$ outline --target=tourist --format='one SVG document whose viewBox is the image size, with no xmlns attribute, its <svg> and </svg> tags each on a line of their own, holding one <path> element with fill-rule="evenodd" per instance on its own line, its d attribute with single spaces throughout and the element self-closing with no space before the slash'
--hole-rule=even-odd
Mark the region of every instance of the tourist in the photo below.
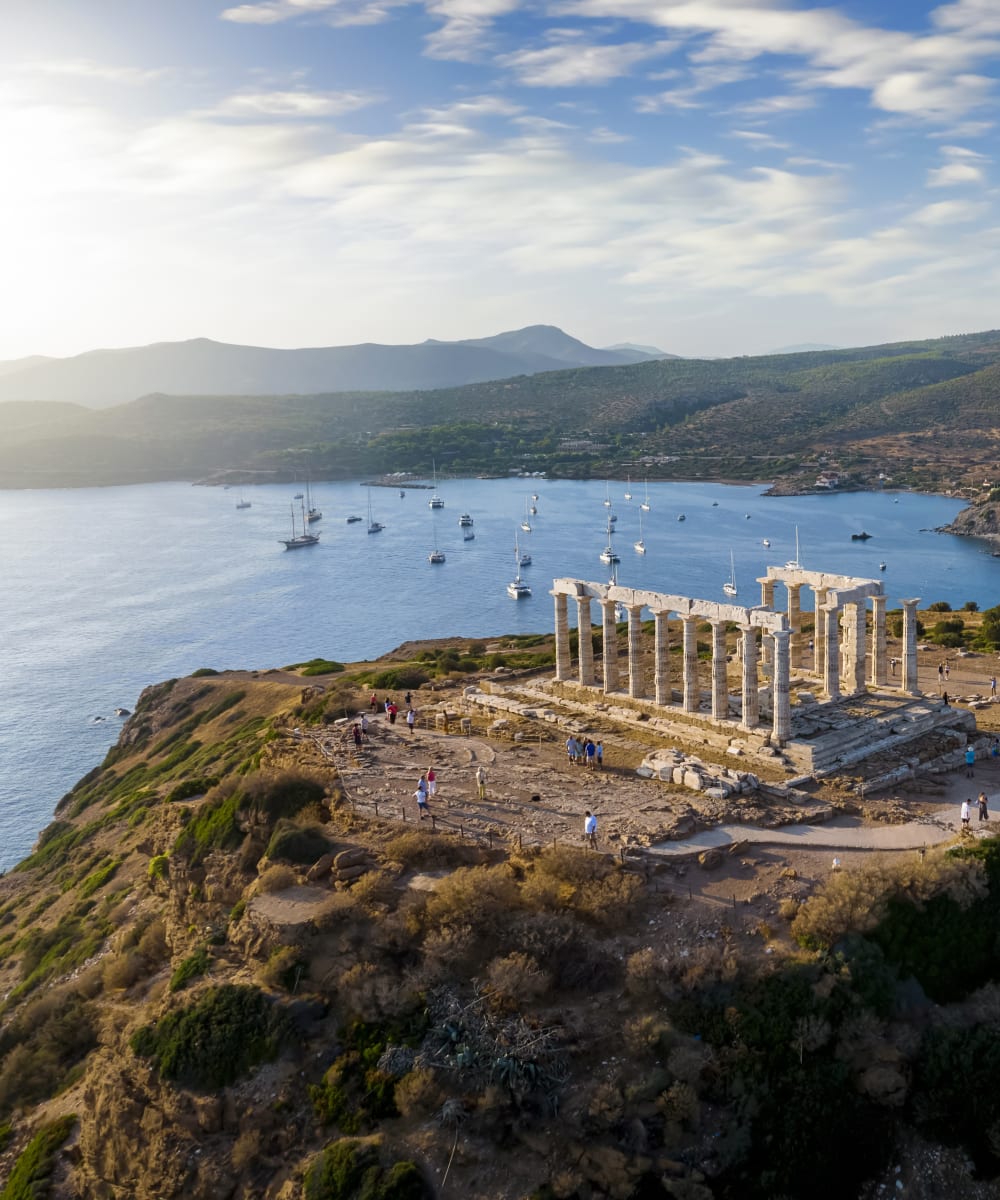
<svg viewBox="0 0 1000 1200">
<path fill-rule="evenodd" d="M 588 809 L 585 814 L 585 838 L 588 845 L 595 850 L 597 849 L 597 817 Z"/>
<path fill-rule="evenodd" d="M 370 698 L 370 707 L 373 715 L 377 712 L 378 704 L 377 695 L 373 692 Z"/>
<path fill-rule="evenodd" d="M 946 682 L 950 677 L 950 664 L 947 660 L 944 665 L 944 675 Z"/>
<path fill-rule="evenodd" d="M 991 757 L 1000 757 L 1000 738 L 994 736 L 991 741 L 990 750 Z"/>
<path fill-rule="evenodd" d="M 988 807 L 988 799 L 985 791 L 980 791 L 978 798 L 978 815 L 980 823 L 985 822 L 989 820 Z"/>
<path fill-rule="evenodd" d="M 942 696 L 943 706 L 948 708 L 949 704 L 949 696 L 947 691 L 945 691 Z"/>
<path fill-rule="evenodd" d="M 586 767 L 593 769 L 595 764 L 596 746 L 594 742 L 588 738 L 585 743 L 584 749 L 585 761 Z"/>
<path fill-rule="evenodd" d="M 362 743 L 362 733 L 360 724 L 355 723 L 352 728 L 352 734 L 354 743 L 356 748 L 360 748 Z"/>
<path fill-rule="evenodd" d="M 387 716 L 389 714 L 389 710 L 392 704 L 391 697 L 386 697 L 384 704 L 384 710 Z"/>
<path fill-rule="evenodd" d="M 966 778 L 974 778 L 975 750 L 973 746 L 969 744 L 965 751 Z"/>
<path fill-rule="evenodd" d="M 597 741 L 595 753 L 596 755 L 596 765 L 598 769 L 602 769 L 603 765 L 603 747 L 602 742 Z"/>
<path fill-rule="evenodd" d="M 369 727 L 368 717 L 367 713 L 362 713 L 361 720 L 361 731 L 363 738 L 367 739 L 368 735 Z"/>
<path fill-rule="evenodd" d="M 578 744 L 574 735 L 571 735 L 567 738 L 566 747 L 569 764 L 575 764 L 577 760 Z"/>
<path fill-rule="evenodd" d="M 387 705 L 387 712 L 389 719 L 390 725 L 395 725 L 398 710 L 397 706 L 390 701 Z"/>
<path fill-rule="evenodd" d="M 945 677 L 945 670 L 943 664 L 938 664 L 937 671 L 939 683 L 939 688 L 943 686 L 943 682 Z"/>
<path fill-rule="evenodd" d="M 997 694 L 997 681 L 995 676 L 990 677 L 990 693 L 992 698 L 995 698 Z"/>
<path fill-rule="evenodd" d="M 429 798 L 434 798 L 436 794 L 437 784 L 436 774 L 432 765 L 427 771 L 426 774 L 428 793 Z"/>
<path fill-rule="evenodd" d="M 483 766 L 479 765 L 476 770 L 475 776 L 478 792 L 478 799 L 483 802 L 486 798 L 486 790 L 487 774 Z"/>
<path fill-rule="evenodd" d="M 416 715 L 415 710 L 411 707 L 407 710 L 406 719 L 410 734 L 413 735 L 414 731 Z"/>
<path fill-rule="evenodd" d="M 410 691 L 407 691 L 405 695 L 405 702 L 408 708 L 412 707 L 412 695 Z"/>
<path fill-rule="evenodd" d="M 838 856 L 835 856 L 832 861 L 832 870 L 836 872 L 840 870 L 842 865 L 841 860 Z"/>
<path fill-rule="evenodd" d="M 414 794 L 417 802 L 419 817 L 420 821 L 424 819 L 425 814 L 429 812 L 428 803 L 428 785 L 426 777 L 423 773 L 418 783 L 417 788 Z"/>
<path fill-rule="evenodd" d="M 967 799 L 962 802 L 961 809 L 961 825 L 963 830 L 968 829 L 970 821 L 970 801 Z"/>
<path fill-rule="evenodd" d="M 896 670 L 898 661 L 896 657 L 892 657 L 890 660 L 890 667 L 892 676 L 896 676 Z"/>
</svg>

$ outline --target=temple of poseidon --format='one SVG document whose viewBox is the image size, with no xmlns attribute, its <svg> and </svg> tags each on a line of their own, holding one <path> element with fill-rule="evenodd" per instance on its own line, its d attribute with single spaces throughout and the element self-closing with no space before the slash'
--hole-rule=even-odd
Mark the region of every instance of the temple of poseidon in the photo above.
<svg viewBox="0 0 1000 1200">
<path fill-rule="evenodd" d="M 768 568 L 760 583 L 761 603 L 749 606 L 571 578 L 553 580 L 555 617 L 555 676 L 541 689 L 491 687 L 479 698 L 487 707 L 572 723 L 543 710 L 546 702 L 576 716 L 578 725 L 601 721 L 642 722 L 649 735 L 664 744 L 766 761 L 792 775 L 846 773 L 876 756 L 879 771 L 891 771 L 899 763 L 952 758 L 976 733 L 974 714 L 918 690 L 917 598 L 902 600 L 902 637 L 889 656 L 886 618 L 887 598 L 881 581 L 808 570 L 792 565 Z M 601 653 L 595 657 L 592 637 L 571 637 L 571 614 L 578 631 L 601 625 Z M 703 646 L 707 631 L 710 639 L 711 663 L 699 662 L 699 635 Z M 803 631 L 803 587 L 812 590 L 812 604 L 804 606 L 811 629 Z"/>
</svg>

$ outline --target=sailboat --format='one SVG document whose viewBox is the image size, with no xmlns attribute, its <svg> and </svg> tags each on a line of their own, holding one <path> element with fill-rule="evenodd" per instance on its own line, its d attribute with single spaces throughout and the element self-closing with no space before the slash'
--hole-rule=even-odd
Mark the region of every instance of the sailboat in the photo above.
<svg viewBox="0 0 1000 1200">
<path fill-rule="evenodd" d="M 801 569 L 799 541 L 799 530 L 797 525 L 795 531 L 796 550 L 794 559 L 787 560 L 784 568 L 791 569 Z"/>
<path fill-rule="evenodd" d="M 526 498 L 525 503 L 525 514 L 520 526 L 521 529 L 526 532 L 531 532 L 531 525 L 529 520 L 528 503 Z"/>
<path fill-rule="evenodd" d="M 436 532 L 436 522 L 433 517 L 432 512 L 432 524 L 434 528 L 434 547 L 432 551 L 428 556 L 428 561 L 432 564 L 442 564 L 446 561 L 445 554 L 438 547 Z"/>
<path fill-rule="evenodd" d="M 630 480 L 630 476 L 627 476 L 627 480 L 626 489 L 624 493 L 624 497 L 627 501 L 631 501 L 633 497 L 631 490 Z"/>
<path fill-rule="evenodd" d="M 609 518 L 607 529 L 608 540 L 605 548 L 600 555 L 600 561 L 610 565 L 615 564 L 620 562 L 620 557 L 615 551 L 611 543 L 612 529 L 611 522 Z"/>
<path fill-rule="evenodd" d="M 252 502 L 245 500 L 241 489 L 240 500 L 236 503 L 236 509 L 239 510 L 247 509 L 252 506 Z"/>
<path fill-rule="evenodd" d="M 290 505 L 291 514 L 292 534 L 291 539 L 281 539 L 287 551 L 289 550 L 317 544 L 320 540 L 319 535 L 308 532 L 304 504 L 302 508 L 302 527 L 300 533 L 296 533 L 296 526 L 294 504 Z"/>
<path fill-rule="evenodd" d="M 515 557 L 517 562 L 520 567 L 526 567 L 532 565 L 532 557 L 530 553 L 526 552 L 520 552 L 517 538 L 515 535 Z"/>
<path fill-rule="evenodd" d="M 510 581 L 506 586 L 507 593 L 511 598 L 518 599 L 530 598 L 531 594 L 531 590 L 529 586 L 521 580 L 520 573 L 521 557 L 519 549 L 517 536 L 515 533 L 515 560 L 517 567 L 514 580 Z"/>
<path fill-rule="evenodd" d="M 731 574 L 729 579 L 722 585 L 722 589 L 725 594 L 731 596 L 736 596 L 738 593 L 735 577 L 734 553 L 731 549 Z"/>
<path fill-rule="evenodd" d="M 313 504 L 311 496 L 309 479 L 307 477 L 306 486 L 306 495 L 305 499 L 306 519 L 307 523 L 312 523 L 321 519 L 323 514 Z"/>
<path fill-rule="evenodd" d="M 639 529 L 639 539 L 634 544 L 634 549 L 637 554 L 646 554 L 646 549 L 643 538 L 643 526 L 642 513 L 640 510 Z"/>
<path fill-rule="evenodd" d="M 371 497 L 371 493 L 369 488 L 368 495 L 368 534 L 375 534 L 384 530 L 384 525 L 375 520 L 373 516 Z"/>
<path fill-rule="evenodd" d="M 648 491 L 648 480 L 644 481 L 645 497 L 643 501 L 640 505 L 640 509 L 645 512 L 650 512 L 650 507 Z"/>
<path fill-rule="evenodd" d="M 606 480 L 606 496 L 603 502 L 604 507 L 611 508 L 611 504 L 609 483 Z"/>
<path fill-rule="evenodd" d="M 444 502 L 437 492 L 436 469 L 436 463 L 432 458 L 433 493 L 428 503 L 430 508 L 435 509 L 440 509 L 444 507 Z"/>
</svg>

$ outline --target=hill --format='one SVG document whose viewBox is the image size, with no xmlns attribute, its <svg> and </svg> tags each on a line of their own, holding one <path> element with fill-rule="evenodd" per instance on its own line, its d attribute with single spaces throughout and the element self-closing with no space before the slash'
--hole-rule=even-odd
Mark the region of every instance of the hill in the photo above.
<svg viewBox="0 0 1000 1200">
<path fill-rule="evenodd" d="M 202 672 L 147 689 L 107 758 L 67 794 L 31 856 L 0 880 L 0 1168 L 5 1200 L 126 1195 L 171 1200 L 429 1200 L 458 1194 L 472 1200 L 772 1200 L 776 1195 L 830 1200 L 902 1190 L 915 1200 L 944 1196 L 987 1200 L 998 1170 L 996 942 L 1000 932 L 1000 842 L 986 837 L 892 862 L 850 862 L 836 875 L 803 855 L 793 865 L 758 849 L 670 868 L 643 852 L 634 832 L 692 823 L 691 792 L 639 778 L 614 715 L 602 713 L 608 749 L 603 775 L 567 764 L 559 733 L 540 723 L 523 742 L 496 742 L 481 723 L 461 737 L 436 729 L 432 709 L 453 710 L 466 684 L 493 672 L 495 659 L 524 671 L 553 653 L 535 638 L 486 647 L 461 640 L 403 648 L 381 662 L 343 666 L 321 660 L 271 672 Z M 378 716 L 358 749 L 340 718 L 364 705 L 371 690 L 413 690 L 422 725 L 412 736 Z M 420 824 L 409 791 L 423 762 L 439 765 L 430 821 Z M 600 798 L 600 850 L 582 845 L 577 822 L 591 794 Z M 477 800 L 473 769 L 488 762 L 488 796 Z M 756 813 L 762 820 L 788 820 L 781 801 Z M 817 803 L 848 795 L 830 780 Z"/>
<path fill-rule="evenodd" d="M 418 345 L 364 345 L 286 350 L 228 344 L 202 339 L 117 350 L 97 350 L 65 359 L 26 359 L 0 364 L 0 400 L 66 402 L 97 408 L 114 407 L 150 393 L 217 395 L 251 395 L 440 388 L 573 366 L 615 365 L 651 356 L 637 351 L 595 350 L 553 326 L 539 325 L 480 339 L 447 342 L 431 340 Z"/>
<path fill-rule="evenodd" d="M 887 475 L 896 486 L 952 490 L 973 495 L 994 466 L 1000 332 L 848 350 L 721 360 L 670 359 L 615 366 L 578 367 L 436 390 L 397 392 L 330 392 L 314 395 L 150 396 L 100 412 L 63 407 L 26 424 L 24 406 L 0 405 L 0 486 L 74 485 L 201 477 L 300 479 L 307 460 L 314 477 L 346 478 L 405 470 L 425 475 L 433 457 L 442 472 L 488 474 L 526 467 L 566 477 L 617 473 L 662 478 L 771 479 L 787 490 L 810 490 L 821 471 L 832 470 L 850 487 L 876 486 Z"/>
</svg>

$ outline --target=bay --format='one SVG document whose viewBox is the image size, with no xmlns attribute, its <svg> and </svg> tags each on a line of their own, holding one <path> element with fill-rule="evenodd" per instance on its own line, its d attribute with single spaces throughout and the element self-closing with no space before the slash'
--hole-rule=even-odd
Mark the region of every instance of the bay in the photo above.
<svg viewBox="0 0 1000 1200">
<path fill-rule="evenodd" d="M 356 483 L 318 484 L 313 499 L 324 512 L 319 545 L 288 552 L 278 543 L 291 529 L 289 485 L 246 488 L 252 507 L 237 511 L 237 491 L 173 483 L 97 489 L 0 492 L 0 870 L 24 857 L 64 791 L 100 761 L 119 733 L 115 706 L 132 708 L 143 686 L 202 667 L 265 668 L 320 656 L 347 661 L 376 657 L 406 640 L 455 635 L 480 640 L 506 633 L 550 632 L 553 620 L 550 580 L 561 575 L 606 581 L 610 570 L 597 559 L 607 541 L 605 495 L 612 498 L 621 583 L 720 600 L 733 552 L 740 604 L 759 603 L 757 579 L 766 566 L 793 557 L 798 526 L 801 562 L 808 568 L 883 579 L 893 607 L 901 597 L 997 604 L 1000 564 L 981 543 L 928 532 L 952 519 L 962 505 L 950 498 L 886 493 L 840 493 L 802 497 L 765 497 L 762 488 L 700 483 L 649 484 L 650 513 L 642 514 L 646 556 L 634 553 L 645 486 L 633 480 L 631 502 L 625 501 L 623 482 L 525 480 L 446 480 L 439 488 L 447 507 L 434 513 L 423 490 L 369 489 L 374 512 L 386 529 L 369 536 L 366 520 L 347 525 L 347 515 L 367 516 L 368 491 Z M 534 559 L 521 573 L 534 590 L 529 600 L 512 601 L 504 589 L 514 574 L 514 536 Z M 539 496 L 530 534 L 518 529 L 535 490 Z M 475 539 L 464 542 L 459 513 L 473 515 Z M 446 555 L 445 565 L 427 563 L 435 542 Z M 862 529 L 874 535 L 867 543 L 850 541 Z"/>
</svg>

